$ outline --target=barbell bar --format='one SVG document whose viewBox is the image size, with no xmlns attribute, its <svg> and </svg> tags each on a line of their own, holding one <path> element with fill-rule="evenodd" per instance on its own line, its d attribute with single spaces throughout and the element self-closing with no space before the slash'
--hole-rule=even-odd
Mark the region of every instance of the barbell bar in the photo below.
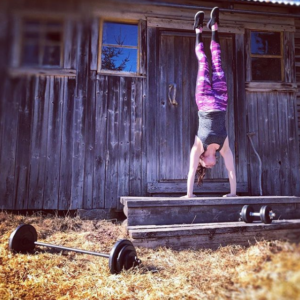
<svg viewBox="0 0 300 300">
<path fill-rule="evenodd" d="M 260 212 L 254 212 L 254 210 L 252 206 L 248 205 L 244 205 L 240 213 L 241 219 L 243 221 L 247 223 L 251 223 L 253 222 L 255 217 L 259 217 L 263 223 L 268 224 L 270 224 L 275 216 L 277 215 L 273 212 L 271 207 L 267 205 L 261 207 Z"/>
<path fill-rule="evenodd" d="M 79 253 L 103 257 L 109 259 L 109 267 L 111 274 L 116 274 L 120 273 L 123 269 L 127 270 L 142 263 L 141 260 L 137 258 L 137 254 L 132 242 L 126 239 L 122 239 L 117 241 L 110 252 L 110 254 L 95 252 L 51 244 L 40 242 L 37 241 L 37 232 L 35 228 L 31 225 L 27 224 L 21 224 L 14 230 L 10 236 L 9 241 L 9 250 L 11 251 L 24 253 L 28 252 L 32 252 L 36 246 L 42 246 L 50 248 L 54 248 L 59 250 L 68 251 Z"/>
</svg>

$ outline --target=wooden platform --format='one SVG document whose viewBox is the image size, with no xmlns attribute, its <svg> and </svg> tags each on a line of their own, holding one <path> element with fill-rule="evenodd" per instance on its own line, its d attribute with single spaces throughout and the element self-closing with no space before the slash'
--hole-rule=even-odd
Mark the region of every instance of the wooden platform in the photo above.
<svg viewBox="0 0 300 300">
<path fill-rule="evenodd" d="M 280 196 L 250 196 L 245 197 L 234 197 L 230 198 L 216 197 L 194 198 L 138 197 L 122 197 L 121 202 L 124 206 L 124 212 L 127 217 L 127 229 L 132 240 L 136 246 L 155 248 L 163 246 L 169 247 L 175 249 L 198 248 L 209 248 L 213 249 L 230 244 L 247 245 L 261 239 L 270 240 L 288 240 L 294 242 L 300 242 L 300 197 Z M 252 205 L 257 212 L 262 205 L 270 205 L 276 216 L 271 224 L 264 224 L 259 221 L 249 224 L 239 221 L 241 208 L 247 204 Z"/>
<path fill-rule="evenodd" d="M 218 223 L 202 224 L 155 226 L 128 226 L 129 235 L 132 239 L 135 246 L 150 248 L 164 247 L 165 246 L 174 249 L 195 249 L 204 248 L 217 249 L 218 247 L 233 244 L 246 246 L 260 240 L 287 240 L 293 242 L 300 242 L 300 219 L 295 220 L 273 221 L 272 224 L 264 224 L 260 222 L 249 224 L 242 222 Z"/>
<path fill-rule="evenodd" d="M 235 222 L 239 220 L 241 210 L 244 205 L 251 204 L 257 212 L 262 205 L 270 205 L 276 215 L 275 219 L 300 219 L 300 197 L 280 196 L 253 196 L 249 197 L 234 197 L 230 198 L 218 197 L 193 198 L 140 197 L 121 197 L 121 202 L 124 206 L 124 212 L 127 217 L 128 222 L 128 226 L 145 225 L 163 225 L 184 224 L 205 223 L 228 222 Z"/>
</svg>

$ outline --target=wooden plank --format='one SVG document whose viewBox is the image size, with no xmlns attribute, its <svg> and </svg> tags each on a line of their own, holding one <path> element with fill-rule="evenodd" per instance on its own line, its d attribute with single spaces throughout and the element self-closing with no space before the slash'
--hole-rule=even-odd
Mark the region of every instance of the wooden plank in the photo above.
<svg viewBox="0 0 300 300">
<path fill-rule="evenodd" d="M 109 100 L 108 105 L 107 128 L 107 154 L 106 169 L 105 192 L 105 208 L 117 208 L 117 203 L 118 171 L 119 143 L 118 140 L 119 134 L 118 130 L 119 130 L 118 124 L 120 111 L 119 110 L 120 84 L 120 77 L 112 77 L 112 76 L 108 78 L 108 98 Z"/>
<path fill-rule="evenodd" d="M 270 224 L 265 224 L 258 221 L 253 223 L 235 222 L 213 223 L 206 224 L 204 223 L 191 224 L 177 225 L 164 225 L 156 226 L 152 225 L 146 226 L 130 226 L 127 228 L 130 234 L 130 237 L 134 239 L 159 238 L 168 237 L 194 236 L 195 235 L 208 235 L 212 236 L 238 232 L 249 233 L 262 232 L 262 231 L 266 232 L 283 229 L 287 230 L 300 229 L 300 222 L 299 218 L 294 220 L 275 220 Z"/>
<path fill-rule="evenodd" d="M 292 230 L 288 229 L 289 230 L 276 230 L 265 235 L 262 231 L 255 234 L 251 233 L 249 235 L 238 233 L 223 235 L 216 237 L 212 240 L 209 235 L 203 238 L 199 238 L 199 236 L 194 236 L 174 237 L 159 239 L 138 239 L 132 241 L 135 247 L 150 248 L 152 249 L 164 247 L 171 248 L 175 250 L 192 249 L 208 249 L 217 250 L 220 246 L 235 245 L 248 246 L 252 244 L 256 244 L 259 240 L 279 240 L 288 241 L 294 243 L 298 243 L 299 241 L 300 230 L 296 229 Z"/>
<path fill-rule="evenodd" d="M 157 160 L 158 166 L 157 165 L 158 173 L 158 180 L 172 179 L 171 173 L 172 171 L 171 164 L 172 166 L 172 152 L 170 152 L 170 145 L 168 129 L 173 125 L 168 118 L 168 109 L 173 110 L 169 102 L 168 98 L 168 94 L 169 84 L 174 82 L 172 77 L 174 73 L 173 69 L 174 67 L 173 63 L 174 55 L 173 51 L 174 41 L 174 37 L 170 36 L 166 36 L 160 35 L 159 56 L 159 89 L 158 99 L 159 109 L 157 113 L 157 117 L 159 125 L 158 138 L 158 150 L 159 156 Z M 171 138 L 172 136 L 175 134 L 171 134 Z"/>
<path fill-rule="evenodd" d="M 33 69 L 29 68 L 25 68 L 19 67 L 21 68 L 11 68 L 7 71 L 10 77 L 31 76 L 35 76 L 39 75 L 44 76 L 54 76 L 59 77 L 57 76 L 64 77 L 76 77 L 76 71 L 72 69 L 64 69 L 46 68 L 35 68 Z"/>
<path fill-rule="evenodd" d="M 77 37 L 77 29 L 76 22 L 78 22 L 78 20 L 73 18 L 68 17 L 64 24 L 65 24 L 65 31 L 64 48 L 64 68 L 67 69 L 75 69 L 76 67 Z"/>
<path fill-rule="evenodd" d="M 296 113 L 295 109 L 296 105 L 295 104 L 295 97 L 292 93 L 288 95 L 287 119 L 288 123 L 287 124 L 288 128 L 289 146 L 288 159 L 289 157 L 289 164 L 288 166 L 290 174 L 289 189 L 289 195 L 300 195 L 300 171 L 299 173 L 300 167 L 299 160 L 298 143 Z"/>
<path fill-rule="evenodd" d="M 148 178 L 147 161 L 148 157 L 147 156 L 147 134 L 146 121 L 148 112 L 146 111 L 147 93 L 147 79 L 143 78 L 141 81 L 142 89 L 142 94 L 141 103 L 142 111 L 141 115 L 142 121 L 141 119 L 142 133 L 142 137 L 141 141 L 142 145 L 142 151 L 141 155 L 142 163 L 142 170 L 141 191 L 141 195 L 147 195 L 147 182 Z"/>
<path fill-rule="evenodd" d="M 187 171 L 188 164 L 184 164 L 184 160 L 187 159 L 183 157 L 183 149 L 184 145 L 183 140 L 183 136 L 185 136 L 185 132 L 186 128 L 183 127 L 183 120 L 187 117 L 182 115 L 187 112 L 183 112 L 184 107 L 183 90 L 183 59 L 186 54 L 182 51 L 183 47 L 188 46 L 183 42 L 185 41 L 184 37 L 180 36 L 176 36 L 174 39 L 173 51 L 174 55 L 171 62 L 174 67 L 174 82 L 176 85 L 176 97 L 175 101 L 179 104 L 176 106 L 170 106 L 168 119 L 171 123 L 169 127 L 170 132 L 168 134 L 172 136 L 172 142 L 171 146 L 170 153 L 172 153 L 172 161 L 170 161 L 172 168 L 172 179 L 182 179 L 186 176 L 183 175 L 188 172 Z M 165 159 L 168 160 L 168 157 Z"/>
<path fill-rule="evenodd" d="M 283 45 L 284 65 L 284 81 L 287 83 L 294 83 L 295 81 L 295 43 L 294 34 L 285 32 L 283 34 Z"/>
<path fill-rule="evenodd" d="M 98 61 L 98 51 L 100 51 L 99 48 L 99 18 L 97 17 L 95 18 L 93 18 L 91 22 L 91 29 L 90 56 L 90 70 L 93 71 L 97 71 Z"/>
<path fill-rule="evenodd" d="M 117 208 L 121 209 L 122 207 L 119 201 L 120 196 L 128 195 L 129 193 L 130 179 L 131 181 L 130 165 L 135 163 L 130 161 L 131 148 L 130 145 L 135 132 L 131 132 L 131 119 L 130 121 L 132 111 L 135 110 L 135 103 L 132 103 L 132 93 L 135 94 L 135 83 L 133 79 L 121 77 L 120 80 L 120 94 L 118 106 L 119 108 L 118 132 L 119 136 L 118 143 L 119 143 L 118 150 L 118 156 L 113 159 L 118 160 L 118 171 L 117 200 Z"/>
<path fill-rule="evenodd" d="M 84 136 L 85 146 L 84 176 L 83 204 L 83 208 L 88 209 L 93 207 L 93 187 L 94 177 L 95 138 L 95 125 L 96 119 L 95 115 L 96 95 L 96 71 L 91 71 L 88 80 L 88 87 L 87 96 L 86 100 L 84 104 L 85 108 L 85 132 Z"/>
<path fill-rule="evenodd" d="M 280 166 L 279 175 L 280 181 L 281 195 L 288 195 L 289 186 L 290 180 L 290 172 L 288 167 L 289 165 L 288 149 L 289 145 L 288 137 L 287 116 L 287 95 L 281 94 L 278 98 L 278 131 L 279 129 L 278 139 L 279 145 L 278 145 L 280 160 L 279 162 Z"/>
<path fill-rule="evenodd" d="M 247 116 L 247 106 L 245 88 L 245 67 L 244 44 L 244 36 L 236 34 L 235 39 L 235 54 L 234 69 L 233 71 L 235 75 L 235 104 L 234 102 L 235 110 L 234 108 L 236 123 L 238 126 L 235 127 L 236 138 L 235 143 L 235 152 L 236 172 L 238 175 L 238 181 L 244 182 L 248 182 L 248 175 L 247 168 L 248 160 L 247 145 L 248 141 L 247 134 L 247 125 L 245 116 Z"/>
<path fill-rule="evenodd" d="M 15 169 L 17 153 L 17 141 L 19 117 L 20 96 L 24 91 L 23 86 L 25 82 L 21 79 L 7 79 L 3 83 L 2 81 L 4 91 L 1 100 L 1 132 L 0 161 L 1 168 L 0 177 L 0 209 L 13 209 L 15 200 L 15 188 L 16 182 Z"/>
<path fill-rule="evenodd" d="M 176 193 L 182 194 L 186 193 L 186 182 L 178 181 L 172 182 L 166 182 L 148 183 L 148 187 L 147 189 L 149 194 L 167 193 L 172 194 Z M 201 186 L 194 185 L 194 193 L 198 194 L 198 193 L 221 194 L 228 193 L 230 190 L 229 180 L 216 181 L 212 180 L 205 180 Z M 243 193 L 247 192 L 248 188 L 247 183 L 241 182 L 237 182 L 237 193 Z"/>
<path fill-rule="evenodd" d="M 143 20 L 141 20 L 139 21 L 140 31 L 140 38 L 139 36 L 140 43 L 139 54 L 140 64 L 139 73 L 142 75 L 146 76 L 147 72 L 147 22 Z"/>
<path fill-rule="evenodd" d="M 297 90 L 297 85 L 294 83 L 277 83 L 273 82 L 269 83 L 268 82 L 264 83 L 260 82 L 246 82 L 245 86 L 246 90 L 246 91 L 253 92 L 296 92 Z M 249 72 L 250 72 L 250 69 L 246 71 Z M 251 76 L 250 73 L 249 74 L 249 76 Z M 251 63 L 250 60 L 249 63 Z"/>
<path fill-rule="evenodd" d="M 129 195 L 142 195 L 142 121 L 142 117 L 143 109 L 142 105 L 143 101 L 143 79 L 135 79 L 132 83 L 131 91 L 130 116 L 130 164 L 129 169 L 130 173 L 129 190 Z"/>
<path fill-rule="evenodd" d="M 48 109 L 49 111 L 48 121 L 47 142 L 47 152 L 45 172 L 46 176 L 45 178 L 44 195 L 43 209 L 58 209 L 58 205 L 59 201 L 58 197 L 59 195 L 59 187 L 61 152 L 61 137 L 62 111 L 64 91 L 63 79 L 51 77 L 47 79 L 50 81 L 50 94 L 48 99 L 49 103 Z"/>
<path fill-rule="evenodd" d="M 146 142 L 145 147 L 147 155 L 147 182 L 154 182 L 157 180 L 158 150 L 157 152 L 158 132 L 158 125 L 156 121 L 160 101 L 159 101 L 157 93 L 158 79 L 158 55 L 157 51 L 158 43 L 158 30 L 155 28 L 148 28 L 147 41 L 148 49 L 147 47 L 148 59 L 147 65 L 149 66 L 147 79 L 148 95 L 145 102 L 145 112 L 147 113 L 146 124 Z"/>
<path fill-rule="evenodd" d="M 59 180 L 60 181 L 59 192 L 59 210 L 66 210 L 70 209 L 71 201 L 72 174 L 72 164 L 73 142 L 74 137 L 73 126 L 73 116 L 75 113 L 74 95 L 76 82 L 73 78 L 64 78 L 63 82 L 64 86 L 64 95 L 62 111 L 62 120 L 61 124 L 62 128 L 61 137 L 61 156 Z"/>
<path fill-rule="evenodd" d="M 269 194 L 274 195 L 280 195 L 280 174 L 279 176 L 280 165 L 279 161 L 280 161 L 279 151 L 273 151 L 270 149 L 277 149 L 279 143 L 278 138 L 278 116 L 277 112 L 278 104 L 278 97 L 281 97 L 277 93 L 273 93 L 269 95 L 269 96 L 265 104 L 267 107 L 269 122 L 269 126 L 268 130 L 269 136 L 269 149 L 268 154 L 270 163 L 267 164 L 270 174 L 268 181 L 270 187 L 269 190 Z"/>
<path fill-rule="evenodd" d="M 254 224 L 246 224 L 236 223 L 230 227 L 226 224 L 224 228 L 222 224 L 215 225 L 213 228 L 201 228 L 201 225 L 195 225 L 188 230 L 178 230 L 168 231 L 165 237 L 164 233 L 150 232 L 143 232 L 139 234 L 131 229 L 130 234 L 131 238 L 136 237 L 133 241 L 134 245 L 140 247 L 154 248 L 161 247 L 166 247 L 174 249 L 192 249 L 207 248 L 214 249 L 231 244 L 249 246 L 250 243 L 255 243 L 260 240 L 281 240 L 293 242 L 299 242 L 300 230 L 300 222 L 299 220 L 281 222 L 283 221 L 274 222 L 274 224 L 264 225 L 260 223 Z M 139 236 L 142 238 L 137 238 Z"/>
<path fill-rule="evenodd" d="M 50 81 L 45 78 L 47 77 L 35 77 L 35 88 L 33 98 L 33 105 L 32 120 L 31 133 L 30 166 L 29 189 L 29 196 L 28 209 L 42 209 L 43 207 L 44 194 L 45 186 L 44 186 L 46 174 L 47 148 L 48 125 L 49 105 L 50 101 L 49 96 L 49 91 L 51 87 L 49 87 Z M 48 90 L 46 90 L 46 86 L 48 83 Z"/>
<path fill-rule="evenodd" d="M 252 78 L 251 69 L 251 55 L 250 57 L 251 50 L 251 31 L 247 29 L 245 32 L 245 53 L 244 51 L 245 55 L 246 77 L 246 82 L 250 82 Z M 239 68 L 239 64 L 238 63 L 237 68 Z M 247 85 L 246 86 L 247 88 Z"/>
<path fill-rule="evenodd" d="M 131 196 L 127 197 L 121 197 L 121 203 L 125 205 L 130 208 L 148 207 L 179 206 L 206 206 L 223 205 L 227 206 L 236 205 L 247 205 L 245 204 L 254 205 L 281 204 L 300 204 L 300 197 L 292 196 L 248 196 L 230 197 L 226 198 L 222 197 L 202 197 L 190 198 L 168 197 L 136 197 Z"/>
<path fill-rule="evenodd" d="M 85 146 L 84 135 L 85 129 L 84 112 L 85 102 L 87 95 L 88 86 L 87 82 L 89 67 L 89 57 L 90 41 L 89 20 L 82 20 L 82 22 L 78 23 L 77 58 L 77 76 L 74 101 L 73 129 L 74 135 L 73 142 L 72 177 L 71 200 L 71 209 L 82 208 L 83 204 L 84 169 Z"/>
<path fill-rule="evenodd" d="M 108 155 L 107 148 L 107 140 L 109 135 L 107 130 L 108 122 L 108 76 L 100 76 L 96 83 L 96 112 L 95 119 L 96 117 L 95 138 L 95 154 L 94 173 L 93 196 L 93 208 L 104 208 L 105 204 L 105 195 L 106 173 L 106 165 Z"/>
<path fill-rule="evenodd" d="M 15 186 L 16 196 L 14 209 L 26 209 L 28 205 L 29 183 L 29 174 L 30 152 L 30 147 L 31 139 L 30 135 L 31 131 L 32 111 L 33 85 L 33 78 L 31 77 L 23 78 L 24 84 L 20 93 L 18 125 L 17 148 L 15 170 Z"/>
</svg>

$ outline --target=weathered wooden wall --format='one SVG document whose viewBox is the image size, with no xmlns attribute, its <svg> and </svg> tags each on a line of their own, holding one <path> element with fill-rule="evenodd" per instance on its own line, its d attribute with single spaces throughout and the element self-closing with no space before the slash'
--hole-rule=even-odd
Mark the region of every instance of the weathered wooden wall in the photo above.
<svg viewBox="0 0 300 300">
<path fill-rule="evenodd" d="M 122 208 L 118 200 L 121 195 L 142 195 L 142 148 L 143 104 L 145 92 L 145 79 L 141 77 L 129 77 L 97 75 L 99 23 L 98 18 L 91 20 L 66 20 L 66 35 L 64 57 L 64 73 L 52 75 L 56 71 L 50 70 L 47 76 L 38 71 L 36 75 L 23 73 L 6 76 L 1 100 L 0 201 L 0 207 L 7 209 L 58 209 L 62 210 L 82 208 Z"/>
</svg>

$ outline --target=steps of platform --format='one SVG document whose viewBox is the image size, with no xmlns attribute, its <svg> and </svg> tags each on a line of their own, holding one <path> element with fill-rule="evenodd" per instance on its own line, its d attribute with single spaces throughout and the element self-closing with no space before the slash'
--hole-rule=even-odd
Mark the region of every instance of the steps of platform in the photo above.
<svg viewBox="0 0 300 300">
<path fill-rule="evenodd" d="M 150 248 L 167 247 L 177 250 L 184 249 L 194 249 L 205 248 L 216 249 L 221 246 L 231 245 L 230 244 L 247 246 L 255 243 L 260 240 L 286 240 L 292 242 L 300 242 L 300 219 L 295 220 L 280 220 L 274 221 L 270 224 L 265 224 L 260 222 L 256 222 L 249 224 L 242 222 L 230 222 L 203 224 L 175 225 L 165 225 L 155 226 L 151 225 L 145 226 L 128 226 L 128 231 L 134 245 L 140 247 Z"/>
<path fill-rule="evenodd" d="M 239 220 L 241 208 L 245 205 L 252 205 L 255 211 L 259 211 L 262 205 L 270 205 L 276 216 L 274 220 L 289 219 L 300 219 L 300 197 L 288 196 L 247 196 L 243 197 L 233 197 L 229 198 L 219 197 L 191 198 L 144 197 L 121 197 L 121 202 L 124 206 L 124 212 L 127 217 L 127 226 L 148 225 L 167 225 L 186 224 L 226 222 L 235 222 Z"/>
</svg>

